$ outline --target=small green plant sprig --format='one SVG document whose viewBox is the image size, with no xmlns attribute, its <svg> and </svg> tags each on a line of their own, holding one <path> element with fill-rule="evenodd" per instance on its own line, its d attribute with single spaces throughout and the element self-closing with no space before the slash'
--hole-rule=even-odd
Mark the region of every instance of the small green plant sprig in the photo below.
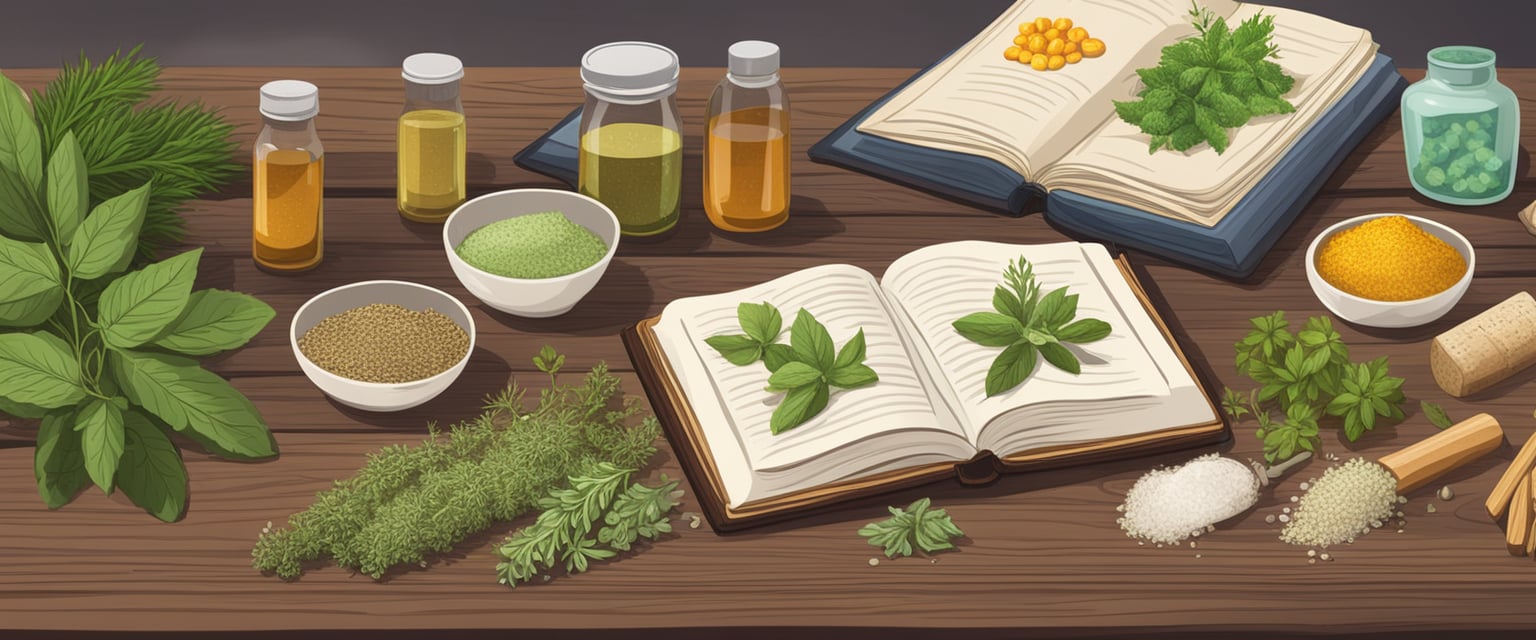
<svg viewBox="0 0 1536 640">
<path fill-rule="evenodd" d="M 1118 117 L 1150 136 L 1149 153 L 1165 148 L 1183 152 L 1207 141 L 1216 152 L 1223 153 L 1231 143 L 1227 130 L 1246 125 L 1253 117 L 1294 112 L 1295 107 L 1282 97 L 1293 88 L 1295 80 L 1269 58 L 1279 58 L 1277 46 L 1273 42 L 1274 16 L 1256 15 L 1246 20 L 1235 30 L 1230 29 L 1226 20 L 1195 4 L 1189 14 L 1198 34 L 1163 48 L 1158 66 L 1137 70 L 1144 86 L 1137 94 L 1138 100 L 1114 102 Z"/>
<path fill-rule="evenodd" d="M 1087 318 L 1075 320 L 1079 297 L 1062 287 L 1042 296 L 1031 265 L 1022 257 L 1011 263 L 1004 273 L 1005 285 L 995 287 L 992 303 L 995 311 L 973 313 L 954 322 L 953 326 L 958 333 L 975 343 L 991 347 L 1005 347 L 990 366 L 985 385 L 988 398 L 1020 385 L 1035 370 L 1037 358 L 1042 358 L 1057 368 L 1075 375 L 1081 372 L 1080 360 L 1063 344 L 1085 344 L 1103 339 L 1111 333 L 1111 326 L 1102 320 Z"/>
<path fill-rule="evenodd" d="M 90 482 L 109 494 L 117 487 L 154 517 L 172 522 L 187 508 L 187 475 L 179 452 L 168 436 L 169 429 L 187 436 L 214 454 L 233 459 L 256 459 L 276 456 L 276 447 L 265 423 L 251 402 L 220 376 L 201 368 L 193 358 L 243 346 L 275 316 L 272 308 L 251 296 L 220 290 L 192 291 L 202 248 L 189 251 L 125 274 L 135 253 L 152 187 L 148 183 L 91 206 L 90 178 L 83 150 L 72 132 L 64 131 L 45 162 L 41 134 L 20 88 L 0 75 L 0 381 L 0 410 L 18 417 L 41 419 L 33 468 L 39 492 L 50 509 L 62 507 Z"/>
<path fill-rule="evenodd" d="M 1434 403 L 1425 400 L 1420 403 L 1421 411 L 1433 425 L 1442 430 L 1454 426 L 1455 422 L 1445 411 L 1442 407 Z"/>
<path fill-rule="evenodd" d="M 864 363 L 866 356 L 866 340 L 862 329 L 839 349 L 834 350 L 834 344 L 828 330 L 806 309 L 800 309 L 790 330 L 790 345 L 776 343 L 782 328 L 782 314 L 772 305 L 764 301 L 760 304 L 744 303 L 738 304 L 738 320 L 745 334 L 712 336 L 704 340 L 730 362 L 739 366 L 748 366 L 762 359 L 770 374 L 766 390 L 772 393 L 784 393 L 785 397 L 772 414 L 769 430 L 776 436 L 798 426 L 822 412 L 830 402 L 830 388 L 855 389 L 879 382 L 878 374 Z"/>
<path fill-rule="evenodd" d="M 1325 415 L 1337 418 L 1347 440 L 1352 442 L 1376 426 L 1380 420 L 1400 421 L 1404 416 L 1401 406 L 1405 401 L 1401 378 L 1391 377 L 1387 357 L 1363 363 L 1351 363 L 1347 347 L 1327 316 L 1309 317 L 1301 331 L 1293 335 L 1282 310 L 1269 315 L 1250 319 L 1251 331 L 1235 345 L 1237 371 L 1260 386 L 1245 394 L 1226 388 L 1223 395 L 1223 409 L 1236 422 L 1251 413 L 1258 425 L 1256 436 L 1262 441 L 1266 462 L 1273 464 L 1290 458 L 1303 451 L 1315 452 L 1319 444 L 1320 421 Z M 1277 410 L 1284 418 L 1276 421 L 1271 413 Z"/>
<path fill-rule="evenodd" d="M 914 549 L 929 554 L 955 548 L 952 540 L 965 535 L 953 522 L 944 509 L 930 509 L 930 498 L 920 498 L 903 509 L 899 507 L 888 507 L 892 517 L 882 521 L 869 523 L 857 531 L 870 545 L 881 547 L 888 558 L 905 557 L 914 555 Z"/>
<path fill-rule="evenodd" d="M 510 587 L 532 580 L 535 575 L 562 563 L 567 574 L 585 572 L 592 562 L 608 560 L 633 549 L 638 539 L 655 540 L 672 530 L 668 515 L 678 504 L 677 482 L 663 476 L 660 485 L 651 488 L 637 482 L 624 488 L 633 471 L 603 461 L 588 473 L 570 478 L 568 488 L 556 489 L 537 503 L 543 511 L 533 524 L 518 530 L 496 550 L 501 561 L 497 566 L 498 582 Z"/>
</svg>

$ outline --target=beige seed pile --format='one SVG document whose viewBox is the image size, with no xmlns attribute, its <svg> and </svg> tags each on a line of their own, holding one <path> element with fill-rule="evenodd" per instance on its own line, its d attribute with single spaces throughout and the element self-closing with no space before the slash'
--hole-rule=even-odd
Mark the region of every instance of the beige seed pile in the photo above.
<svg viewBox="0 0 1536 640">
<path fill-rule="evenodd" d="M 1361 458 L 1354 458 L 1342 464 L 1327 469 L 1300 500 L 1291 520 L 1282 531 L 1280 538 L 1289 544 L 1322 547 L 1348 542 L 1381 526 L 1393 516 L 1395 506 L 1400 503 L 1395 476 L 1381 465 Z M 1282 514 L 1281 521 L 1288 519 Z"/>
<path fill-rule="evenodd" d="M 459 362 L 469 350 L 468 334 L 449 317 L 433 309 L 417 312 L 396 304 L 370 304 L 326 318 L 305 333 L 299 340 L 299 349 L 304 356 L 326 371 L 351 380 L 375 383 L 402 383 L 428 378 L 447 370 Z"/>
</svg>

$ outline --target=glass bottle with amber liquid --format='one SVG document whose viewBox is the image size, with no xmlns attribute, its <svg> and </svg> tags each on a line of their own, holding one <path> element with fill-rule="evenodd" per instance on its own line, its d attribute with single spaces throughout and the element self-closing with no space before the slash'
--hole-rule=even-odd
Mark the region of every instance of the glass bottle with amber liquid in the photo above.
<svg viewBox="0 0 1536 640">
<path fill-rule="evenodd" d="M 265 122 L 253 150 L 253 258 L 258 266 L 270 271 L 291 272 L 307 270 L 319 264 L 323 256 L 323 173 L 324 151 L 315 129 L 314 119 L 318 112 L 318 88 L 307 82 L 291 80 L 269 82 L 260 89 L 260 110 Z"/>
<path fill-rule="evenodd" d="M 789 105 L 779 74 L 779 48 L 776 44 L 760 41 L 741 41 L 729 47 L 728 73 L 711 95 L 706 135 L 703 202 L 708 217 L 715 226 L 726 231 L 747 232 L 765 231 L 779 226 L 788 220 L 790 193 L 790 136 Z"/>
<path fill-rule="evenodd" d="M 405 107 L 398 121 L 397 140 L 397 203 L 400 214 L 410 221 L 431 223 L 442 223 L 466 199 L 466 122 L 460 97 L 460 86 L 464 73 L 462 62 L 454 56 L 438 53 L 419 53 L 406 58 L 402 67 L 402 76 L 405 81 Z"/>
</svg>

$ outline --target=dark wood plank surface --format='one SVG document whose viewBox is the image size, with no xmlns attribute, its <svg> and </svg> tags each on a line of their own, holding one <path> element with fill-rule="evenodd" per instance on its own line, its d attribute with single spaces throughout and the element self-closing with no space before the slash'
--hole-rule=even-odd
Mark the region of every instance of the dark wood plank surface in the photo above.
<svg viewBox="0 0 1536 640">
<path fill-rule="evenodd" d="M 228 107 L 233 118 L 254 123 L 255 88 L 266 78 L 303 77 L 322 85 L 322 133 L 332 157 L 327 207 L 327 261 L 301 277 L 256 271 L 249 259 L 248 184 L 191 207 L 189 243 L 207 247 L 199 284 L 252 292 L 274 305 L 279 316 L 249 347 L 210 363 L 255 401 L 276 432 L 283 456 L 265 464 L 238 464 L 188 454 L 193 502 L 184 522 L 160 525 L 120 499 L 89 492 L 58 512 L 47 512 L 33 490 L 30 424 L 0 425 L 0 604 L 0 629 L 114 631 L 566 629 L 587 637 L 609 629 L 841 628 L 990 629 L 1000 638 L 1047 630 L 1086 637 L 1153 633 L 1483 631 L 1536 627 L 1536 566 L 1505 554 L 1500 528 L 1481 513 L 1480 502 L 1513 452 L 1508 448 L 1448 477 L 1459 496 L 1443 504 L 1427 488 L 1411 495 L 1406 532 L 1377 534 L 1334 550 L 1335 561 L 1314 566 L 1264 521 L 1325 465 L 1315 461 L 1263 498 L 1260 507 L 1199 540 L 1199 549 L 1138 547 L 1118 530 L 1114 508 L 1137 477 L 1156 464 L 1182 462 L 1191 452 L 1013 477 L 979 490 L 942 483 L 793 523 L 727 537 L 685 527 L 646 552 L 583 575 L 510 591 L 494 583 L 492 548 L 521 521 L 475 536 L 425 570 L 404 571 L 381 585 L 333 566 L 288 584 L 251 570 L 249 548 L 268 520 L 278 525 L 379 446 L 421 439 L 426 421 L 448 422 L 474 415 L 479 397 L 532 370 L 528 358 L 545 342 L 569 354 L 571 369 L 607 360 L 639 394 L 616 332 L 677 298 L 738 288 L 807 266 L 844 261 L 880 274 L 897 256 L 933 242 L 977 238 L 1043 243 L 1064 239 L 1038 216 L 1005 219 L 802 159 L 805 147 L 911 73 L 903 70 L 795 69 L 786 72 L 796 104 L 795 213 L 785 229 L 748 237 L 713 231 L 690 191 L 680 232 L 662 243 L 627 243 L 592 296 L 563 318 L 530 321 L 490 311 L 463 291 L 444 263 L 439 229 L 401 222 L 393 210 L 393 119 L 398 109 L 398 72 L 387 69 L 174 69 L 167 72 L 168 93 Z M 1433 383 L 1427 365 L 1431 336 L 1518 291 L 1536 289 L 1536 244 L 1513 215 L 1536 196 L 1536 180 L 1523 179 L 1508 202 L 1475 210 L 1443 207 L 1411 194 L 1402 167 L 1401 136 L 1395 120 L 1380 127 L 1340 171 L 1249 281 L 1237 284 L 1133 254 L 1172 307 L 1189 345 L 1223 384 L 1241 385 L 1231 365 L 1231 344 L 1246 331 L 1246 319 L 1282 308 L 1295 320 L 1324 312 L 1306 285 L 1301 256 L 1314 235 L 1331 223 L 1362 213 L 1393 211 L 1427 216 L 1457 228 L 1477 245 L 1477 276 L 1462 304 L 1434 326 L 1395 332 L 1339 325 L 1356 358 L 1389 355 L 1415 410 L 1421 398 L 1440 403 L 1455 417 L 1486 410 L 1500 419 L 1515 444 L 1532 435 L 1532 372 L 1468 399 L 1450 400 Z M 443 398 L 392 416 L 358 413 L 330 402 L 297 371 L 286 335 L 292 314 L 310 295 L 357 279 L 410 279 L 448 290 L 471 306 L 481 337 L 467 373 Z M 472 177 L 476 191 L 554 183 L 513 167 L 510 156 L 575 104 L 580 92 L 572 69 L 472 69 L 465 92 L 471 119 Z M 892 505 L 926 495 L 948 508 L 968 534 L 958 554 L 867 564 L 876 552 L 853 532 Z M 1374 458 L 1435 432 L 1421 415 L 1350 444 L 1327 432 L 1325 450 Z M 686 70 L 679 102 L 695 124 L 718 70 Z M 1221 450 L 1240 459 L 1259 456 L 1259 445 L 1246 426 Z M 1507 84 L 1536 93 L 1536 72 L 1503 72 Z M 691 133 L 686 180 L 698 183 L 697 131 Z M 653 474 L 681 475 L 666 444 Z M 7 74 L 35 87 L 53 72 L 11 70 Z M 1526 127 L 1536 126 L 1536 112 L 1526 103 Z"/>
</svg>

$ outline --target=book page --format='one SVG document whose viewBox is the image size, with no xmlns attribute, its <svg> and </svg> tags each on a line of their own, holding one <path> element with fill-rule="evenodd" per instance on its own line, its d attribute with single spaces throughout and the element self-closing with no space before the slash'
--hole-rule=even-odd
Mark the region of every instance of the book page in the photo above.
<svg viewBox="0 0 1536 640">
<path fill-rule="evenodd" d="M 1139 80 L 1133 70 L 1155 64 L 1162 46 L 1194 32 L 1189 20 L 1189 0 L 1020 0 L 969 42 L 903 89 L 858 126 L 859 131 L 921 146 L 976 155 L 996 160 L 1028 179 L 1062 156 L 1103 125 L 1114 112 L 1109 96 L 1129 95 Z M 1018 34 L 1018 24 L 1039 16 L 1069 18 L 1107 45 L 1100 58 L 1088 58 L 1057 71 L 1041 72 L 1002 56 Z M 1230 15 L 1238 4 L 1226 0 L 1209 0 L 1201 3 L 1219 15 Z"/>
<path fill-rule="evenodd" d="M 1230 131 L 1230 146 L 1220 155 L 1206 143 L 1184 153 L 1164 149 L 1148 154 L 1149 137 L 1116 116 L 1038 178 L 1049 190 L 1062 189 L 1123 204 L 1136 209 L 1214 227 L 1282 158 L 1294 142 L 1360 80 L 1372 62 L 1376 48 L 1367 31 L 1307 13 L 1281 8 L 1244 5 L 1228 21 L 1232 28 L 1260 12 L 1275 17 L 1274 43 L 1279 47 L 1281 58 L 1273 60 L 1297 80 L 1287 99 L 1297 108 L 1294 113 L 1256 118 L 1244 126 Z M 1131 100 L 1140 86 L 1108 96 L 1120 100 Z"/>
<path fill-rule="evenodd" d="M 667 306 L 655 331 L 697 415 L 734 506 L 757 499 L 904 466 L 968 459 L 975 451 L 964 439 L 955 416 L 938 412 L 930 400 L 931 386 L 913 363 L 913 357 L 878 285 L 866 271 L 847 265 L 831 265 L 799 271 L 764 284 L 729 293 L 678 300 Z M 805 307 L 827 328 L 835 345 L 841 348 L 862 327 L 866 338 L 866 363 L 880 375 L 877 384 L 853 390 L 833 390 L 827 409 L 806 422 L 777 436 L 770 432 L 771 415 L 785 395 L 765 391 L 770 373 L 761 362 L 746 366 L 735 366 L 703 341 L 710 336 L 742 333 L 737 316 L 737 304 L 765 302 L 775 305 L 784 317 L 780 341 L 787 344 L 796 312 Z"/>
<path fill-rule="evenodd" d="M 980 445 L 985 427 L 998 416 L 1031 404 L 1064 401 L 1101 402 L 1115 398 L 1169 395 L 1168 382 L 1139 335 L 1150 325 L 1134 296 L 1128 301 L 1142 316 L 1134 321 L 1127 314 L 1131 309 L 1111 294 L 1098 270 L 1115 269 L 1111 276 L 1125 282 L 1102 245 L 1070 242 L 1044 245 L 1015 245 L 976 241 L 940 244 L 907 254 L 891 265 L 881 282 L 912 326 L 934 377 L 947 387 L 945 396 L 962 414 L 968 438 Z M 952 326 L 952 322 L 973 312 L 992 311 L 993 289 L 1004 282 L 1003 274 L 1010 261 L 1022 256 L 1028 260 L 1041 287 L 1041 296 L 1065 285 L 1069 293 L 1079 295 L 1077 318 L 1097 318 L 1108 322 L 1113 330 L 1104 340 L 1069 347 L 1082 363 L 1080 375 L 1073 375 L 1038 359 L 1033 373 L 1020 386 L 988 398 L 984 387 L 989 368 L 1003 348 L 983 346 L 961 336 Z M 1128 288 L 1118 295 L 1130 295 Z"/>
</svg>

